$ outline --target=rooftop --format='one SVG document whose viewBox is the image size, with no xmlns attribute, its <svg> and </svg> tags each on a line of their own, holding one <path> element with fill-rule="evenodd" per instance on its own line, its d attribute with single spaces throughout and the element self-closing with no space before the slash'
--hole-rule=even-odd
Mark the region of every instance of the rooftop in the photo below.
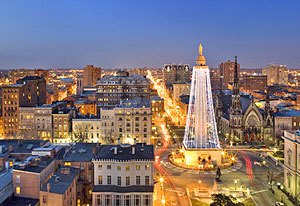
<svg viewBox="0 0 300 206">
<path fill-rule="evenodd" d="M 153 145 L 147 145 L 142 143 L 138 143 L 135 145 L 124 144 L 122 145 L 102 145 L 98 154 L 97 154 L 95 159 L 100 160 L 107 160 L 126 161 L 138 160 L 147 161 L 154 161 L 154 150 Z M 132 151 L 134 147 L 134 154 Z M 115 155 L 115 151 L 117 152 Z"/>
<path fill-rule="evenodd" d="M 95 143 L 75 143 L 71 149 L 65 154 L 64 161 L 67 162 L 86 162 L 91 161 L 94 157 L 93 151 L 93 147 L 98 148 L 95 152 L 99 151 L 99 147 L 101 147 L 101 146 Z"/>
<path fill-rule="evenodd" d="M 49 183 L 50 187 L 50 192 L 53 193 L 60 194 L 64 194 L 66 191 L 70 186 L 74 180 L 78 175 L 80 171 L 80 169 L 79 168 L 69 167 L 63 167 L 59 169 L 55 172 L 55 173 L 42 188 L 41 191 L 47 191 L 47 186 Z M 64 172 L 64 171 L 68 171 L 69 172 Z"/>
<path fill-rule="evenodd" d="M 154 189 L 154 186 L 148 185 L 134 186 L 130 186 L 124 187 L 113 185 L 94 185 L 93 190 L 93 192 L 106 192 L 123 193 L 132 193 L 130 192 L 139 193 L 153 193 Z"/>
<path fill-rule="evenodd" d="M 41 147 L 41 146 L 46 144 L 49 141 L 39 140 L 27 140 L 9 139 L 5 140 L 0 140 L 0 145 L 1 145 L 3 150 L 0 153 L 0 157 L 3 157 L 9 154 L 9 153 L 16 154 L 31 154 L 32 149 L 35 148 Z M 9 147 L 11 147 L 12 151 L 9 151 Z"/>
<path fill-rule="evenodd" d="M 21 164 L 14 167 L 14 170 L 24 171 L 29 172 L 36 173 L 40 173 L 51 164 L 54 160 L 54 159 L 47 157 L 31 156 L 27 158 L 24 163 Z M 26 160 L 30 158 L 33 158 L 29 160 L 27 164 L 26 161 Z M 35 158 L 37 159 L 32 159 Z"/>
</svg>

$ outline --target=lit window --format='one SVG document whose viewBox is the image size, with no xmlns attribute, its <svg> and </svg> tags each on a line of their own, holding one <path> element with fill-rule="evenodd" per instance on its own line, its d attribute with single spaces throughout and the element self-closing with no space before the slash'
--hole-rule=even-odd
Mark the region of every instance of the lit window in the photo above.
<svg viewBox="0 0 300 206">
<path fill-rule="evenodd" d="M 71 166 L 71 162 L 65 162 L 64 165 L 67 166 Z"/>
<path fill-rule="evenodd" d="M 103 184 L 102 176 L 100 174 L 98 177 L 98 184 L 101 185 Z"/>
<path fill-rule="evenodd" d="M 136 170 L 140 170 L 140 165 L 136 165 Z"/>
<path fill-rule="evenodd" d="M 98 170 L 102 170 L 102 165 L 98 165 Z"/>
<path fill-rule="evenodd" d="M 117 166 L 117 170 L 120 171 L 121 170 L 121 166 Z"/>
<path fill-rule="evenodd" d="M 150 165 L 145 165 L 145 170 L 150 170 Z"/>
<path fill-rule="evenodd" d="M 129 171 L 130 170 L 130 166 L 128 164 L 126 167 L 126 171 Z"/>
<path fill-rule="evenodd" d="M 20 194 L 20 187 L 16 187 L 16 194 Z"/>
</svg>

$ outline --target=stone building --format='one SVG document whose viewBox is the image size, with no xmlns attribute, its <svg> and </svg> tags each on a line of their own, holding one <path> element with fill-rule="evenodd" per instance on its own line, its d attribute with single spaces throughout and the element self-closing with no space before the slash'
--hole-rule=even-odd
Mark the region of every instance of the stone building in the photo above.
<svg viewBox="0 0 300 206">
<path fill-rule="evenodd" d="M 232 95 L 223 95 L 222 90 L 218 95 L 215 107 L 216 119 L 219 132 L 224 136 L 229 138 L 235 142 L 243 143 L 252 142 L 262 142 L 266 144 L 275 144 L 274 135 L 274 122 L 270 106 L 269 95 L 267 95 L 266 103 L 264 110 L 259 109 L 256 105 L 254 101 L 253 97 L 251 98 L 247 95 L 240 95 L 239 86 L 239 77 L 238 73 L 237 58 L 235 64 L 234 74 L 233 91 Z"/>
<path fill-rule="evenodd" d="M 299 202 L 300 200 L 299 194 L 300 190 L 300 163 L 299 165 L 300 157 L 300 132 L 298 131 L 290 131 L 286 130 L 285 132 L 284 130 L 284 134 L 282 137 L 284 141 L 284 182 L 285 188 L 284 188 L 292 197 L 297 198 Z"/>
<path fill-rule="evenodd" d="M 130 76 L 128 72 L 121 71 L 117 71 L 115 76 L 107 75 L 102 78 L 98 80 L 97 87 L 97 92 L 98 104 L 100 107 L 104 107 L 111 108 L 121 103 L 121 100 L 133 100 L 139 97 L 145 100 L 150 100 L 150 83 L 148 79 L 141 75 L 136 74 Z"/>
<path fill-rule="evenodd" d="M 153 145 L 148 145 L 139 143 L 134 145 L 103 145 L 93 161 L 94 169 L 94 185 L 92 193 L 93 206 L 111 205 L 118 206 L 124 205 L 125 206 L 153 206 L 154 177 L 153 179 L 154 170 L 153 166 L 154 160 L 154 152 Z"/>
<path fill-rule="evenodd" d="M 183 64 L 179 65 L 175 64 L 165 64 L 163 70 L 163 83 L 166 85 L 171 84 L 175 82 L 189 82 L 191 79 L 191 70 L 188 64 Z"/>
</svg>

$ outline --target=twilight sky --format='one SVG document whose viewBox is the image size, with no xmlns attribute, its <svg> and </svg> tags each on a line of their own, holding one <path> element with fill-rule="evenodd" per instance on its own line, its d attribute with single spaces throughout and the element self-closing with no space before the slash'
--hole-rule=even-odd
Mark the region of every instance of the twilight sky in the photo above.
<svg viewBox="0 0 300 206">
<path fill-rule="evenodd" d="M 165 63 L 187 63 L 194 65 L 198 50 L 199 42 L 203 45 L 207 63 L 211 67 L 217 67 L 220 62 L 234 59 L 234 55 L 238 55 L 242 68 L 259 68 L 271 63 L 286 64 L 290 68 L 300 68 L 300 0 L 195 0 L 63 0 L 0 0 L 0 69 L 29 68 L 81 68 L 88 64 L 93 64 L 102 68 L 135 67 L 161 67 Z"/>
</svg>

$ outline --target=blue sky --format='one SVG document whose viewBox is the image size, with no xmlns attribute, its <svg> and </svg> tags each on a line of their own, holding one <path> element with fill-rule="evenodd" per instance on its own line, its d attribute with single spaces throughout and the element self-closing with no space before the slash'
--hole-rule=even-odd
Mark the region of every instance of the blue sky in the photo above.
<svg viewBox="0 0 300 206">
<path fill-rule="evenodd" d="M 88 64 L 93 64 L 104 68 L 133 67 L 161 67 L 165 63 L 185 63 L 194 64 L 197 53 L 199 43 L 202 43 L 207 62 L 210 67 L 217 67 L 220 62 L 234 59 L 234 55 L 238 55 L 242 68 L 259 68 L 271 63 L 284 64 L 291 68 L 300 68 L 300 1 L 268 0 L 195 0 L 191 1 L 177 0 L 53 0 L 2 0 L 0 6 L 0 69 L 29 68 L 81 68 Z"/>
</svg>

